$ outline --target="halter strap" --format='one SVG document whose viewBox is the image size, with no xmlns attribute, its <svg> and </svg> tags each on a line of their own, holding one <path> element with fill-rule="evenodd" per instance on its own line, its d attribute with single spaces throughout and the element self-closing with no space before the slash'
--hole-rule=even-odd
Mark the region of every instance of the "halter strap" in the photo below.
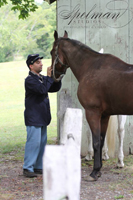
<svg viewBox="0 0 133 200">
<path fill-rule="evenodd" d="M 58 61 L 61 65 L 62 66 L 63 66 L 67 68 L 70 66 L 65 64 L 60 60 L 58 53 L 58 44 L 55 49 L 55 55 L 58 60 Z"/>
<path fill-rule="evenodd" d="M 55 59 L 53 65 L 53 79 L 57 82 L 59 82 L 64 76 L 68 67 L 70 66 L 65 64 L 60 60 L 58 53 L 58 44 L 55 48 Z M 55 65 L 59 62 L 63 68 L 64 67 L 65 67 L 63 72 L 60 72 L 55 69 Z M 59 78 L 56 78 L 55 76 L 55 72 L 60 75 Z"/>
</svg>

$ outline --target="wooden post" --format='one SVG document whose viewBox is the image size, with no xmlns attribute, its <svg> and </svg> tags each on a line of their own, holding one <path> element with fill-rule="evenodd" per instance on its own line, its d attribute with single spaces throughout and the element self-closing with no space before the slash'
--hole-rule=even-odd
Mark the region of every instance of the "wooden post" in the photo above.
<svg viewBox="0 0 133 200">
<path fill-rule="evenodd" d="M 80 198 L 80 190 L 81 172 L 80 145 L 81 140 L 82 124 L 82 111 L 79 109 L 75 109 L 67 108 L 64 119 L 63 136 L 63 141 L 62 139 L 64 145 L 47 145 L 45 151 L 45 153 L 43 159 L 43 167 L 44 199 L 47 200 L 63 200 L 67 199 L 72 200 L 79 200 Z"/>
</svg>

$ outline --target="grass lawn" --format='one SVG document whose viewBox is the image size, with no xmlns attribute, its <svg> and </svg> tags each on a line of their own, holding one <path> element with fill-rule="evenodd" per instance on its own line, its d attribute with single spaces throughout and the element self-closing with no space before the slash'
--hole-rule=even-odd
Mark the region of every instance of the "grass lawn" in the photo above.
<svg viewBox="0 0 133 200">
<path fill-rule="evenodd" d="M 24 149 L 26 138 L 26 130 L 24 122 L 24 98 L 25 94 L 24 87 L 24 80 L 26 76 L 27 76 L 29 71 L 27 66 L 26 65 L 25 61 L 13 61 L 15 62 L 0 63 L 0 72 L 1 76 L 0 81 L 0 106 L 1 110 L 0 115 L 0 153 L 8 153 L 12 151 L 24 151 Z M 57 135 L 57 124 L 56 119 L 57 121 L 56 112 L 56 106 L 57 104 L 56 93 L 49 93 L 51 108 L 52 119 L 51 123 L 48 127 L 48 142 L 51 143 L 52 138 L 56 137 Z M 43 69 L 42 74 L 46 75 L 46 70 L 48 65 L 49 67 L 51 63 L 51 61 L 47 59 L 48 60 L 42 60 L 43 62 Z"/>
</svg>

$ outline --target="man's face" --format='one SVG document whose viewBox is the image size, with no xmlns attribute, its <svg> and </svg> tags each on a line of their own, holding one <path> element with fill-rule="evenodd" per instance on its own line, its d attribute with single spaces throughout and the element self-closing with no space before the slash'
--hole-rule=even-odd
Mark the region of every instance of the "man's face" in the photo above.
<svg viewBox="0 0 133 200">
<path fill-rule="evenodd" d="M 41 59 L 39 59 L 32 64 L 34 65 L 30 65 L 30 67 L 31 71 L 37 74 L 38 74 L 42 71 L 42 67 L 43 65 Z"/>
</svg>

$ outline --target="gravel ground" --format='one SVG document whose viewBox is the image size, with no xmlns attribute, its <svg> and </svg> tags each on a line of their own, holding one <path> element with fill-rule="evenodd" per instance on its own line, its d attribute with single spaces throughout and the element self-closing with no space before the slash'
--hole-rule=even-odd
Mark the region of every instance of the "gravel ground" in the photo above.
<svg viewBox="0 0 133 200">
<path fill-rule="evenodd" d="M 116 160 L 105 161 L 103 165 L 102 171 L 102 176 L 95 182 L 89 182 L 88 177 L 92 170 L 92 162 L 86 162 L 82 159 L 82 170 L 81 185 L 80 200 L 107 200 L 112 199 L 110 200 L 116 199 L 133 200 L 133 155 L 132 155 L 125 158 L 125 167 L 122 169 L 115 169 L 116 164 Z M 2 157 L 1 155 L 0 160 L 0 200 L 43 200 L 43 179 L 41 174 L 36 178 L 30 179 L 23 177 L 22 172 L 22 165 L 23 165 L 22 161 L 14 160 L 12 156 Z"/>
<path fill-rule="evenodd" d="M 117 199 L 133 200 L 133 165 L 132 168 L 132 172 L 129 167 L 127 170 L 127 166 L 125 169 L 117 169 L 112 165 L 113 166 L 109 166 L 103 167 L 102 172 L 102 176 L 95 182 L 89 182 L 88 179 L 89 174 L 91 173 L 92 167 L 82 167 L 81 195 L 80 194 L 81 200 L 107 200 L 112 199 L 110 200 Z"/>
</svg>

